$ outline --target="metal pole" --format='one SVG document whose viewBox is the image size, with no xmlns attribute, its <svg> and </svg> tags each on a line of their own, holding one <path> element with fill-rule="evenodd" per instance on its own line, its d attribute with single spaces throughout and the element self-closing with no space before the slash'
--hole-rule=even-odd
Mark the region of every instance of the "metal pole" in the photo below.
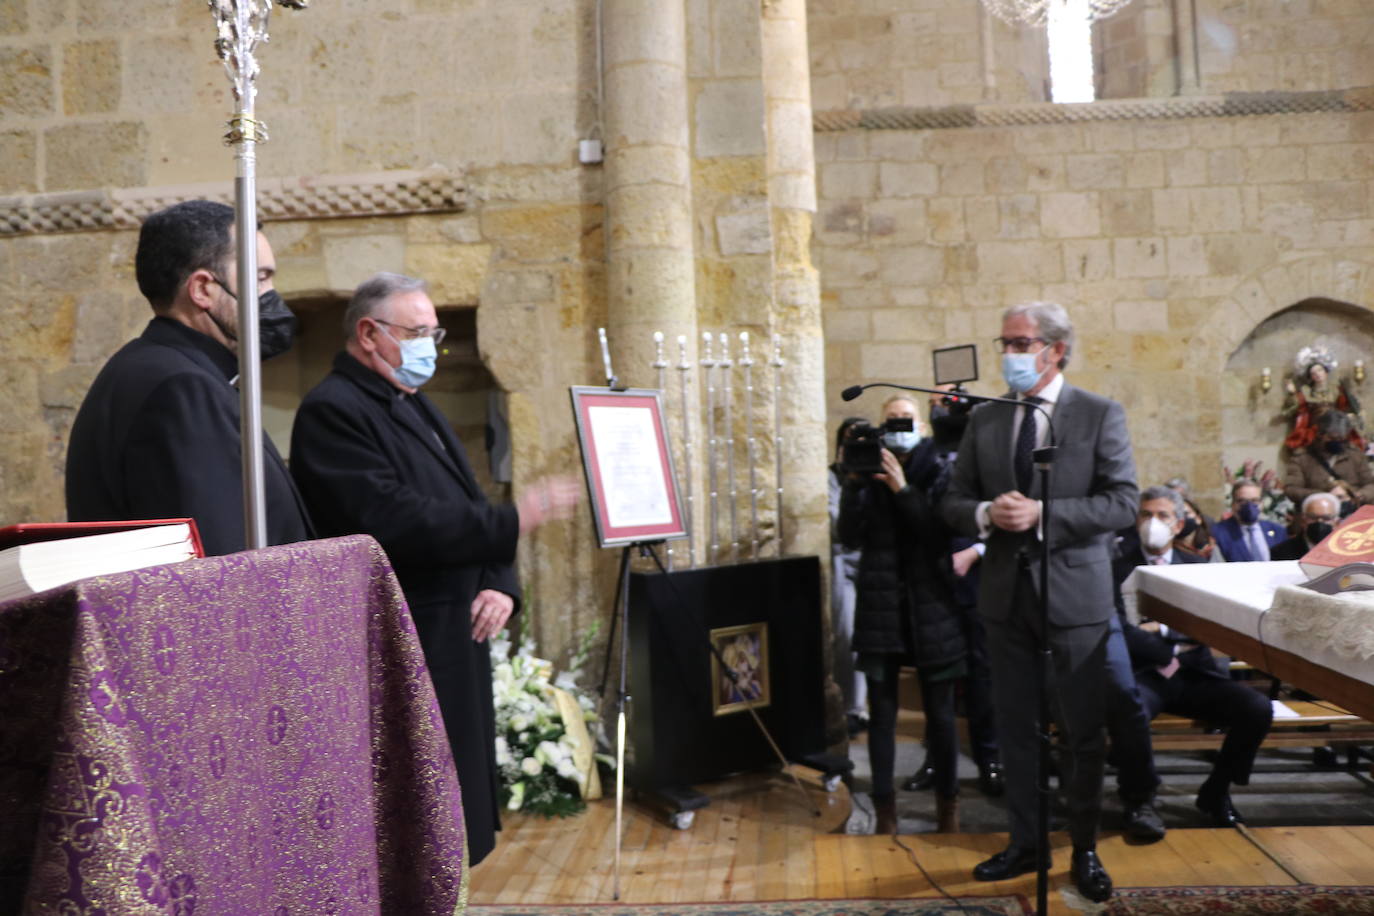
<svg viewBox="0 0 1374 916">
<path fill-rule="evenodd" d="M 776 468 L 776 498 L 777 508 L 776 529 L 778 556 L 783 556 L 784 544 L 784 488 L 782 448 L 783 444 L 782 429 L 782 376 L 784 365 L 781 347 L 781 335 L 775 333 L 772 338 L 774 354 L 770 364 L 774 369 L 774 422 L 775 426 L 774 445 Z"/>
<path fill-rule="evenodd" d="M 731 563 L 739 562 L 739 548 L 737 495 L 732 404 L 733 392 L 731 370 L 733 366 L 729 356 L 729 336 L 721 332 L 719 339 L 721 350 L 721 357 L 718 364 L 723 373 L 724 381 L 722 388 L 724 404 L 724 420 L 725 432 L 724 441 L 726 453 L 726 469 L 728 489 L 731 547 Z"/>
<path fill-rule="evenodd" d="M 754 433 L 754 404 L 752 376 L 753 361 L 750 350 L 749 334 L 746 330 L 739 333 L 741 354 L 738 364 L 743 370 L 745 389 L 746 436 L 751 520 L 750 539 L 750 559 L 758 560 L 759 546 L 758 495 L 756 460 L 756 445 Z"/>
<path fill-rule="evenodd" d="M 711 352 L 712 336 L 708 331 L 702 334 L 703 342 L 703 354 L 701 360 L 706 388 L 706 437 L 707 445 L 706 464 L 708 472 L 709 524 L 707 563 L 712 564 L 717 563 L 719 546 L 717 537 L 718 521 L 718 498 L 716 464 L 717 442 L 715 432 L 715 399 L 714 376 L 712 370 L 715 365 Z"/>
<path fill-rule="evenodd" d="M 668 365 L 664 353 L 664 334 L 660 331 L 654 331 L 653 338 L 655 349 L 655 359 L 651 366 L 657 370 L 657 387 L 666 404 L 666 379 L 665 375 Z M 666 545 L 666 566 L 668 571 L 674 571 L 674 548 L 670 540 Z M 665 427 L 665 440 L 668 439 L 668 433 Z"/>
<path fill-rule="evenodd" d="M 691 365 L 688 359 L 685 335 L 678 335 L 677 340 L 679 352 L 680 394 L 684 464 L 686 484 L 686 507 L 685 526 L 688 534 L 687 543 L 687 567 L 692 568 L 695 562 L 694 525 L 694 509 L 693 454 L 688 397 L 689 390 L 688 375 Z"/>
<path fill-rule="evenodd" d="M 256 177 L 256 145 L 269 139 L 264 125 L 255 119 L 255 81 L 260 68 L 254 54 L 257 44 L 267 41 L 272 0 L 208 0 L 217 28 L 216 50 L 231 81 L 237 111 L 230 121 L 225 143 L 235 147 L 235 186 L 239 380 L 241 403 L 240 429 L 246 547 L 253 550 L 267 546 L 261 400 L 261 375 L 258 320 Z M 303 10 L 309 0 L 284 0 L 282 4 Z"/>
</svg>

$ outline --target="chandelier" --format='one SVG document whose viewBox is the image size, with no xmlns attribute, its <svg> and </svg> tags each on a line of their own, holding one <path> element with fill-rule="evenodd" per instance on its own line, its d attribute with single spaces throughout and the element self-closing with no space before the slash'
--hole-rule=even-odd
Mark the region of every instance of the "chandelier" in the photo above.
<svg viewBox="0 0 1374 916">
<path fill-rule="evenodd" d="M 1080 19 L 1095 20 L 1114 15 L 1131 0 L 980 0 L 987 10 L 1008 24 L 1015 26 L 1021 25 L 1042 26 L 1054 15 L 1068 14 Z"/>
</svg>

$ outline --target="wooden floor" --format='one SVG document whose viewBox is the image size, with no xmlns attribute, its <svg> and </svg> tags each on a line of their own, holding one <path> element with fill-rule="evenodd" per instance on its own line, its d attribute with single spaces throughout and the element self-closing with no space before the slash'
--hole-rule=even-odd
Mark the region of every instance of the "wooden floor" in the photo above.
<svg viewBox="0 0 1374 916">
<path fill-rule="evenodd" d="M 810 798 L 821 807 L 819 818 L 810 811 L 789 779 L 776 775 L 744 777 L 701 788 L 713 798 L 688 830 L 673 830 L 663 816 L 639 805 L 626 804 L 620 900 L 633 903 L 868 897 L 892 898 L 940 896 L 931 880 L 952 895 L 1021 894 L 1034 901 L 1034 874 L 1003 883 L 977 883 L 969 877 L 972 866 L 1005 845 L 1005 834 L 918 834 L 899 837 L 910 852 L 888 836 L 851 836 L 838 833 L 850 810 L 844 788 L 827 796 L 815 781 L 804 776 Z M 1374 885 L 1374 827 L 1256 828 L 1249 837 L 1231 829 L 1171 829 L 1163 842 L 1131 847 L 1111 833 L 1100 840 L 1099 851 L 1117 886 L 1352 884 Z M 551 821 L 520 815 L 507 816 L 496 851 L 472 872 L 470 903 L 600 903 L 612 901 L 615 822 L 614 802 L 601 799 L 578 817 Z M 1068 884 L 1068 837 L 1056 833 L 1049 912 L 1072 914 L 1057 889 Z"/>
</svg>

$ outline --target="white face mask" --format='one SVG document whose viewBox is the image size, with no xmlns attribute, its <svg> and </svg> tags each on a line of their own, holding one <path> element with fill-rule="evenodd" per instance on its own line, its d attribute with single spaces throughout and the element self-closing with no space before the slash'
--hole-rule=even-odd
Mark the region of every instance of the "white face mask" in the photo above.
<svg viewBox="0 0 1374 916">
<path fill-rule="evenodd" d="M 1163 551 L 1171 542 L 1173 538 L 1173 533 L 1167 525 L 1157 518 L 1151 517 L 1139 523 L 1138 530 L 1141 542 L 1149 551 L 1157 553 Z"/>
<path fill-rule="evenodd" d="M 922 438 L 921 432 L 914 430 L 907 431 L 889 431 L 883 433 L 883 442 L 886 447 L 894 451 L 908 452 L 915 448 Z"/>
</svg>

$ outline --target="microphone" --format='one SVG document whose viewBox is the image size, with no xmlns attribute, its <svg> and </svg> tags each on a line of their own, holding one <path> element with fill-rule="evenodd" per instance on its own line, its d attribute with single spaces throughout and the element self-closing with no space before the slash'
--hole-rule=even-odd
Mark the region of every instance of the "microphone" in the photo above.
<svg viewBox="0 0 1374 916">
<path fill-rule="evenodd" d="M 960 391 L 956 396 L 945 390 L 883 382 L 860 385 L 849 386 L 841 392 L 842 399 L 847 402 L 855 399 L 868 389 L 879 387 L 961 398 L 965 398 L 975 402 L 992 402 L 1009 404 L 1018 407 L 1027 406 L 1027 401 L 1004 397 L 974 394 Z M 1056 440 L 1052 419 L 1042 405 L 1033 403 L 1029 405 L 1044 415 L 1049 433 L 1048 446 L 1054 447 Z"/>
</svg>

